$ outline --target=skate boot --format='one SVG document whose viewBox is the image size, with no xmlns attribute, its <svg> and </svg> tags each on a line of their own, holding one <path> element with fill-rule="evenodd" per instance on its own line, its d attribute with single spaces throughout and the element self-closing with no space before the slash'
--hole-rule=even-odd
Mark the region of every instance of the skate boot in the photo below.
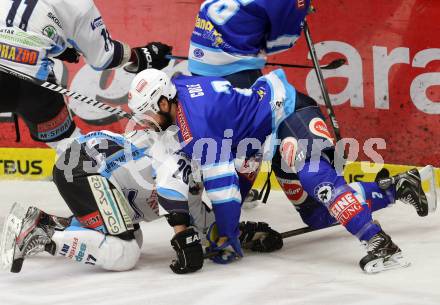
<svg viewBox="0 0 440 305">
<path fill-rule="evenodd" d="M 427 216 L 431 212 L 435 211 L 436 207 L 436 192 L 434 182 L 434 174 L 431 166 L 427 166 L 419 172 L 416 168 L 412 169 L 408 171 L 392 177 L 380 179 L 378 183 L 382 189 L 386 189 L 393 185 L 396 192 L 396 199 L 406 204 L 412 205 L 416 210 L 418 215 L 422 217 Z M 421 174 L 423 170 L 426 177 L 424 180 L 430 181 L 430 198 L 427 198 L 427 196 L 422 188 L 422 181 Z"/>
<path fill-rule="evenodd" d="M 55 254 L 55 245 L 52 241 L 51 238 L 54 233 L 55 228 L 59 228 L 66 227 L 61 223 L 69 219 L 61 218 L 55 222 L 54 220 L 59 218 L 47 214 L 35 207 L 24 208 L 18 204 L 14 204 L 5 222 L 0 245 L 0 249 L 1 261 L 3 268 L 8 269 L 12 272 L 17 273 L 21 271 L 24 258 L 38 253 L 44 251 Z"/>
<path fill-rule="evenodd" d="M 368 254 L 362 258 L 359 264 L 362 270 L 363 270 L 367 273 L 377 273 L 382 271 L 394 269 L 402 267 L 407 267 L 411 264 L 405 260 L 399 247 L 392 242 L 391 237 L 387 235 L 384 231 L 380 231 L 380 232 L 373 236 L 368 242 L 364 242 L 367 249 Z"/>
</svg>

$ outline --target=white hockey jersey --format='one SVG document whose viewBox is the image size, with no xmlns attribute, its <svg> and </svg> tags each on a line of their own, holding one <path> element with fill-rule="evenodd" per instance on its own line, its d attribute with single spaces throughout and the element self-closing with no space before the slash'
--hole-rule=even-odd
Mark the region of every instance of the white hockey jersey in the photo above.
<svg viewBox="0 0 440 305">
<path fill-rule="evenodd" d="M 52 63 L 49 58 L 59 55 L 68 47 L 73 47 L 84 56 L 87 63 L 97 70 L 102 70 L 109 66 L 114 57 L 115 47 L 100 13 L 92 0 L 0 0 L 0 63 L 40 79 L 45 80 L 52 69 Z M 119 44 L 117 52 L 122 52 Z"/>
<path fill-rule="evenodd" d="M 158 194 L 162 197 L 176 202 L 189 200 L 190 213 L 196 227 L 204 227 L 208 221 L 213 223 L 213 216 L 204 215 L 211 212 L 204 207 L 201 198 L 202 186 L 198 186 L 193 180 L 190 161 L 183 155 L 173 152 L 172 148 L 164 146 L 164 135 L 159 141 L 155 132 L 138 131 L 123 135 L 124 136 L 107 131 L 98 131 L 79 137 L 76 141 L 85 145 L 89 156 L 97 162 L 93 166 L 97 169 L 96 171 L 108 179 L 123 192 L 133 210 L 132 220 L 135 224 L 144 221 L 153 221 L 165 213 L 159 211 Z M 194 195 L 189 193 L 189 189 L 201 191 Z"/>
</svg>

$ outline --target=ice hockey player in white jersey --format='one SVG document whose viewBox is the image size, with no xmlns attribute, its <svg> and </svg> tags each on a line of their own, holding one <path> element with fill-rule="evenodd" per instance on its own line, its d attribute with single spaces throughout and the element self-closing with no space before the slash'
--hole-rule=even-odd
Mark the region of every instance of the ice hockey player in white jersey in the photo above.
<svg viewBox="0 0 440 305">
<path fill-rule="evenodd" d="M 144 131 L 137 131 L 123 136 L 106 131 L 90 133 L 75 140 L 58 161 L 54 169 L 54 181 L 60 193 L 75 216 L 66 218 L 49 215 L 35 207 L 26 209 L 16 204 L 7 218 L 0 248 L 3 266 L 15 273 L 20 271 L 25 257 L 38 253 L 44 250 L 56 256 L 63 256 L 71 260 L 89 265 L 96 265 L 108 270 L 120 271 L 132 269 L 138 260 L 142 243 L 142 237 L 139 222 L 144 221 L 150 222 L 161 217 L 160 209 L 167 212 L 166 218 L 176 233 L 170 243 L 178 255 L 169 267 L 176 273 L 186 273 L 198 271 L 203 265 L 203 252 L 199 233 L 205 233 L 214 221 L 214 216 L 210 209 L 201 201 L 201 187 L 193 181 L 190 162 L 184 155 L 171 153 L 156 141 L 155 133 Z M 273 230 L 265 223 L 242 222 L 241 227 L 241 240 L 248 249 L 261 252 L 268 252 L 282 248 L 282 240 L 279 233 Z"/>
<path fill-rule="evenodd" d="M 125 43 L 112 38 L 99 11 L 92 0 L 78 0 L 74 1 L 62 0 L 0 0 L 0 64 L 14 69 L 39 79 L 56 82 L 52 69 L 53 64 L 52 57 L 72 63 L 78 62 L 81 54 L 87 63 L 96 70 L 105 70 L 124 66 L 127 71 L 135 73 L 151 67 L 161 69 L 168 65 L 169 60 L 164 56 L 171 52 L 171 47 L 161 43 L 154 42 L 142 47 L 131 48 Z M 61 95 L 9 75 L 0 72 L 0 86 L 9 90 L 2 90 L 2 100 L 0 104 L 0 112 L 13 112 L 22 117 L 29 128 L 33 140 L 42 142 L 51 143 L 55 146 L 58 141 L 79 133 Z"/>
</svg>

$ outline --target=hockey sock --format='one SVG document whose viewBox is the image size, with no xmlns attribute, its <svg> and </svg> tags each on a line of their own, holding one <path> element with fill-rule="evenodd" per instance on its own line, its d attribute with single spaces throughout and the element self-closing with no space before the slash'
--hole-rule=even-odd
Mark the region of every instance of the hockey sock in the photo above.
<svg viewBox="0 0 440 305">
<path fill-rule="evenodd" d="M 370 209 L 366 207 L 365 199 L 348 185 L 346 183 L 343 177 L 338 175 L 332 165 L 324 158 L 314 161 L 306 160 L 303 169 L 298 172 L 301 183 L 305 191 L 311 196 L 326 206 L 332 216 L 338 220 L 338 222 L 345 226 L 350 233 L 356 236 L 361 240 L 368 240 L 382 229 L 379 226 L 373 223 Z"/>
</svg>

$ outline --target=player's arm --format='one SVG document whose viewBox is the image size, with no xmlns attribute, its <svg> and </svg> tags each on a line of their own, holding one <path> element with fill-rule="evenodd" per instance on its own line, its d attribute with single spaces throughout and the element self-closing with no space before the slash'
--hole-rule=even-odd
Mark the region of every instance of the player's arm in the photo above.
<svg viewBox="0 0 440 305">
<path fill-rule="evenodd" d="M 238 176 L 236 172 L 234 163 L 231 157 L 230 161 L 208 164 L 202 166 L 203 181 L 207 195 L 211 202 L 215 216 L 216 222 L 210 229 L 208 233 L 208 239 L 211 245 L 206 252 L 218 252 L 219 254 L 211 259 L 217 263 L 225 264 L 243 256 L 239 239 L 239 223 L 241 208 L 241 197 Z"/>
<path fill-rule="evenodd" d="M 161 69 L 167 66 L 169 61 L 165 56 L 171 53 L 171 47 L 158 42 L 152 42 L 143 47 L 132 48 L 126 43 L 112 39 L 110 34 L 99 11 L 93 3 L 86 12 L 77 18 L 73 35 L 68 41 L 77 51 L 83 55 L 87 63 L 96 70 L 103 70 L 121 67 L 129 62 L 133 63 L 127 69 L 129 72 L 136 73 L 148 68 L 152 68 Z"/>
<path fill-rule="evenodd" d="M 266 49 L 267 54 L 272 54 L 281 52 L 292 47 L 301 35 L 304 20 L 308 13 L 311 4 L 311 0 L 298 1 L 285 0 L 279 1 L 276 5 L 272 5 L 265 10 L 269 19 L 270 30 L 267 36 Z"/>
<path fill-rule="evenodd" d="M 155 167 L 156 175 L 156 184 L 159 203 L 168 213 L 166 216 L 168 223 L 173 227 L 175 234 L 171 240 L 171 244 L 176 253 L 176 259 L 172 261 L 170 267 L 174 273 L 182 274 L 194 272 L 202 268 L 203 264 L 203 251 L 198 233 L 191 226 L 191 218 L 189 213 L 188 198 L 189 185 L 188 185 L 191 173 L 191 167 L 190 163 L 185 157 L 177 155 L 171 155 L 157 162 Z"/>
</svg>

